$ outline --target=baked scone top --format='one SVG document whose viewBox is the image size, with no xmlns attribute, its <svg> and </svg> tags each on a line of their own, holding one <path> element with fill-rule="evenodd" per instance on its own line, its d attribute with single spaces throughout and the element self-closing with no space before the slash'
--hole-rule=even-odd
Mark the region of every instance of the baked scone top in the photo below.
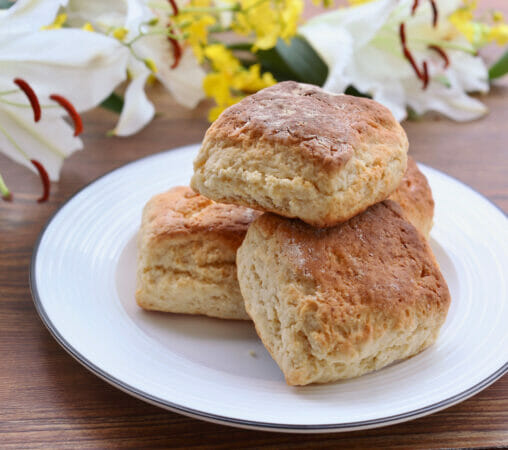
<svg viewBox="0 0 508 450">
<path fill-rule="evenodd" d="M 297 220 L 290 220 L 266 213 L 256 221 L 255 226 L 267 238 L 272 235 L 279 243 L 280 258 L 288 264 L 296 279 L 291 281 L 306 287 L 308 296 L 300 307 L 316 309 L 321 320 L 330 324 L 349 318 L 354 319 L 356 314 L 364 314 L 367 310 L 381 312 L 397 322 L 390 326 L 404 326 L 412 314 L 446 314 L 450 301 L 448 287 L 426 242 L 409 222 L 403 218 L 401 209 L 395 202 L 388 200 L 371 207 L 363 213 L 336 227 L 324 229 L 315 228 Z"/>
<path fill-rule="evenodd" d="M 166 192 L 156 195 L 146 204 L 143 216 L 143 228 L 146 236 L 151 240 L 173 236 L 179 236 L 207 232 L 212 232 L 226 237 L 232 240 L 235 245 L 240 245 L 249 225 L 260 213 L 249 208 L 240 206 L 217 203 L 193 191 L 189 186 L 177 186 Z"/>
<path fill-rule="evenodd" d="M 304 158 L 312 160 L 325 168 L 336 170 L 346 164 L 353 156 L 355 147 L 369 145 L 385 145 L 388 152 L 392 147 L 408 149 L 407 135 L 388 109 L 373 100 L 346 95 L 329 93 L 316 86 L 290 81 L 286 81 L 265 89 L 244 99 L 223 112 L 206 133 L 205 141 L 217 141 L 225 145 L 256 146 L 260 140 L 267 144 L 289 147 L 300 152 Z"/>
</svg>

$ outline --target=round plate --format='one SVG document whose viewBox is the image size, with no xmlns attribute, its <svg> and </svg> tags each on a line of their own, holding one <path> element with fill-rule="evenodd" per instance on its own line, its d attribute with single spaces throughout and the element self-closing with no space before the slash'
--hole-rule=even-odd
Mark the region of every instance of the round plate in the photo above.
<svg viewBox="0 0 508 450">
<path fill-rule="evenodd" d="M 188 184 L 197 146 L 189 146 L 154 155 L 127 165 L 100 178 L 71 198 L 52 218 L 41 235 L 34 251 L 31 272 L 31 287 L 36 307 L 43 321 L 58 342 L 84 366 L 111 384 L 136 397 L 167 409 L 198 418 L 241 427 L 296 432 L 344 431 L 389 425 L 429 414 L 464 400 L 488 386 L 508 370 L 508 297 L 506 275 L 508 264 L 508 221 L 502 212 L 473 190 L 444 174 L 424 166 L 420 166 L 431 184 L 436 202 L 435 225 L 431 235 L 431 244 L 451 291 L 452 301 L 447 320 L 435 345 L 416 356 L 359 378 L 330 384 L 301 387 L 287 387 L 280 371 L 260 342 L 251 323 L 142 311 L 135 303 L 136 238 L 143 206 L 151 196 L 176 185 Z"/>
</svg>

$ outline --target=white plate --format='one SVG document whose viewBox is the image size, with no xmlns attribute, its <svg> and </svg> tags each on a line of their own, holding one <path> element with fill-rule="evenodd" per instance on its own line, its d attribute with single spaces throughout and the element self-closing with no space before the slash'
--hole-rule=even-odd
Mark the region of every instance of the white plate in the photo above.
<svg viewBox="0 0 508 450">
<path fill-rule="evenodd" d="M 120 389 L 143 400 L 189 416 L 240 427 L 296 432 L 341 431 L 377 427 L 413 419 L 442 409 L 464 400 L 488 386 L 508 370 L 508 297 L 506 274 L 508 263 L 508 222 L 504 214 L 476 192 L 450 177 L 428 167 L 421 166 L 432 187 L 436 202 L 436 212 L 431 244 L 450 288 L 452 301 L 448 317 L 436 344 L 415 357 L 353 380 L 331 384 L 296 388 L 287 386 L 280 371 L 258 339 L 251 323 L 237 321 L 224 321 L 208 318 L 143 312 L 134 302 L 135 280 L 136 237 L 143 205 L 153 195 L 174 186 L 188 183 L 197 146 L 189 146 L 154 155 L 119 168 L 92 183 L 69 200 L 48 223 L 34 251 L 31 273 L 31 286 L 36 307 L 44 323 L 59 343 L 89 370 Z"/>
</svg>

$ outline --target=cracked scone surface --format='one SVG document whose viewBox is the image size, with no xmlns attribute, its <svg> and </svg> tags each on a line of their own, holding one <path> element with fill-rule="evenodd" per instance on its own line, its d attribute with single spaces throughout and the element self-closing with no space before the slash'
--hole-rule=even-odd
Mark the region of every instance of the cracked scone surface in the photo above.
<svg viewBox="0 0 508 450">
<path fill-rule="evenodd" d="M 449 291 L 428 244 L 412 224 L 405 219 L 399 206 L 393 201 L 387 200 L 371 207 L 366 211 L 343 224 L 332 228 L 317 229 L 298 220 L 286 219 L 270 213 L 265 214 L 252 223 L 237 255 L 238 276 L 247 311 L 254 322 L 258 335 L 281 369 L 289 385 L 303 385 L 311 383 L 322 383 L 359 376 L 420 352 L 434 342 L 445 319 L 450 301 Z"/>
<path fill-rule="evenodd" d="M 236 252 L 242 241 L 249 225 L 260 213 L 240 206 L 219 204 L 196 193 L 188 187 L 175 187 L 167 192 L 154 196 L 146 205 L 144 209 L 138 243 L 138 256 L 136 302 L 144 309 L 177 313 L 198 314 L 227 319 L 248 319 L 239 287 L 236 272 Z"/>
<path fill-rule="evenodd" d="M 399 185 L 389 198 L 400 205 L 406 218 L 419 230 L 422 235 L 428 238 L 433 224 L 434 208 L 435 205 L 431 189 L 426 177 L 419 169 L 414 159 L 408 156 L 407 168 L 403 178 Z"/>
<path fill-rule="evenodd" d="M 408 143 L 406 134 L 387 108 L 372 100 L 344 95 L 331 94 L 315 86 L 288 81 L 272 86 L 246 98 L 224 111 L 208 130 L 198 155 L 194 162 L 194 173 L 191 183 L 193 189 L 216 201 L 242 205 L 288 217 L 295 217 L 315 226 L 326 227 L 345 221 L 375 203 L 386 199 L 398 186 L 406 169 Z"/>
</svg>

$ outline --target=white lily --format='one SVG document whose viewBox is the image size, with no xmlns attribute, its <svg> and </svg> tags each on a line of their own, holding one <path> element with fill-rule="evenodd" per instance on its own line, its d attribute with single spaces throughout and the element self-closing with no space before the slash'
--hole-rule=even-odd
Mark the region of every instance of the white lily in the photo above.
<svg viewBox="0 0 508 450">
<path fill-rule="evenodd" d="M 156 110 L 145 94 L 145 86 L 149 77 L 152 73 L 173 96 L 177 102 L 191 109 L 205 96 L 202 87 L 205 73 L 194 56 L 190 48 L 185 48 L 179 63 L 176 68 L 171 68 L 174 62 L 173 50 L 162 30 L 166 25 L 164 21 L 165 10 L 160 12 L 152 9 L 142 0 L 116 0 L 112 2 L 105 2 L 97 0 L 70 0 L 67 9 L 71 23 L 78 25 L 89 21 L 95 29 L 104 33 L 110 33 L 114 28 L 125 28 L 128 32 L 124 39 L 126 43 L 132 42 L 128 68 L 131 81 L 125 93 L 124 106 L 114 133 L 119 136 L 126 136 L 136 133 L 152 119 Z M 159 34 L 150 34 L 154 31 L 145 24 L 158 17 L 160 23 L 152 27 L 161 30 Z M 150 70 L 143 61 L 149 61 L 156 70 Z M 140 35 L 143 28 L 147 28 L 146 35 Z"/>
<path fill-rule="evenodd" d="M 19 0 L 0 15 L 0 151 L 15 161 L 41 174 L 33 160 L 44 167 L 51 180 L 57 180 L 64 158 L 82 147 L 82 141 L 75 135 L 75 129 L 65 120 L 66 110 L 49 98 L 53 93 L 67 98 L 77 111 L 83 111 L 96 106 L 124 79 L 128 51 L 114 39 L 81 30 L 69 29 L 41 30 L 42 27 L 52 23 L 59 9 L 67 1 Z M 42 111 L 40 120 L 36 122 L 26 94 L 14 81 L 17 77 L 25 80 L 36 94 L 39 99 Z"/>
<path fill-rule="evenodd" d="M 437 111 L 457 121 L 474 120 L 487 112 L 486 107 L 479 101 L 469 96 L 467 92 L 488 92 L 488 71 L 481 58 L 474 56 L 476 51 L 446 18 L 460 6 L 460 0 L 440 0 L 436 26 L 433 26 L 433 14 L 430 1 L 422 1 L 412 15 L 413 0 L 376 0 L 359 6 L 341 9 L 315 17 L 299 29 L 301 33 L 329 67 L 329 74 L 323 88 L 337 93 L 344 92 L 348 86 L 353 86 L 359 91 L 369 95 L 389 108 L 398 120 L 406 119 L 408 106 L 420 115 L 428 111 Z M 400 23 L 404 23 L 407 46 L 416 61 L 416 70 L 404 54 L 401 39 Z M 424 76 L 423 61 L 426 61 L 429 84 L 425 87 L 415 70 Z"/>
</svg>

